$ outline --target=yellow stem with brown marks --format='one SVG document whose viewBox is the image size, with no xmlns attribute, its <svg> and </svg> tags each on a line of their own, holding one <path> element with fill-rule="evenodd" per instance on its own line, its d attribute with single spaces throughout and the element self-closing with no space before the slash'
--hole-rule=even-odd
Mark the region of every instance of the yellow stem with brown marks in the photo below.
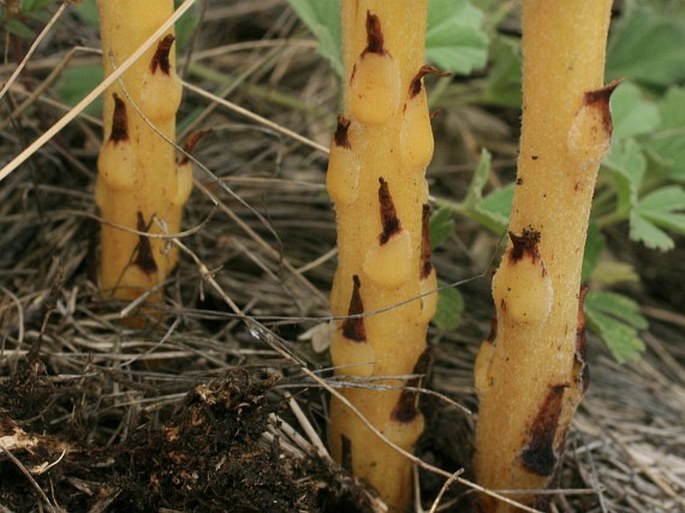
<svg viewBox="0 0 685 513">
<path fill-rule="evenodd" d="M 419 296 L 436 288 L 436 274 L 430 263 L 429 215 L 425 169 L 433 154 L 433 140 L 422 77 L 434 69 L 423 66 L 427 0 L 404 2 L 401 7 L 384 0 L 342 0 L 342 25 L 345 73 L 344 84 L 344 107 L 332 142 L 326 184 L 337 210 L 339 261 L 331 296 L 331 309 L 336 316 L 351 316 L 338 323 L 331 354 L 338 376 L 361 379 L 382 376 L 403 376 L 426 373 L 426 328 L 436 308 L 436 294 Z M 407 508 L 411 495 L 411 466 L 408 460 L 377 437 L 339 401 L 331 401 L 330 442 L 335 458 L 352 469 L 355 475 L 369 481 L 396 512 Z M 423 428 L 423 419 L 417 408 L 416 392 L 410 389 L 420 381 L 396 378 L 360 383 L 361 388 L 344 388 L 342 392 L 386 438 L 410 452 Z M 392 386 L 391 390 L 372 390 L 378 385 Z"/>
<path fill-rule="evenodd" d="M 105 296 L 128 300 L 138 297 L 146 290 L 162 284 L 176 263 L 178 249 L 166 246 L 163 239 L 146 237 L 145 233 L 155 234 L 164 233 L 159 223 L 165 226 L 164 232 L 174 233 L 179 231 L 183 206 L 192 189 L 192 172 L 189 166 L 177 168 L 173 143 L 175 139 L 175 116 L 181 100 L 182 85 L 175 71 L 175 48 L 173 31 L 169 31 L 161 40 L 141 57 L 105 94 L 104 109 L 104 141 L 98 161 L 98 174 L 95 193 L 96 201 L 104 221 L 102 225 L 99 274 L 100 286 Z M 105 73 L 109 74 L 138 48 L 173 12 L 173 0 L 98 0 Z M 162 295 L 159 291 L 150 296 L 149 301 L 159 301 Z M 143 233 L 131 233 L 132 229 Z"/>
<path fill-rule="evenodd" d="M 510 240 L 492 284 L 496 313 L 495 329 L 482 345 L 476 362 L 475 377 L 480 401 L 475 468 L 479 485 L 496 489 L 527 489 L 547 487 L 557 467 L 569 424 L 587 385 L 587 368 L 585 362 L 580 275 L 590 208 L 598 166 L 610 145 L 612 127 L 608 99 L 616 84 L 602 86 L 611 0 L 523 0 L 523 121 L 516 188 L 509 228 Z M 515 508 L 482 496 L 483 512 L 513 512 Z M 544 496 L 516 495 L 515 499 L 544 508 Z"/>
</svg>

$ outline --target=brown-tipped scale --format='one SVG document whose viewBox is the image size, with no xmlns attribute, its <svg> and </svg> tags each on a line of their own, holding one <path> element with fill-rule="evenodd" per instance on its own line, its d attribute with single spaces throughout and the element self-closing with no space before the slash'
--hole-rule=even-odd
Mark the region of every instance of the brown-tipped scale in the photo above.
<svg viewBox="0 0 685 513">
<path fill-rule="evenodd" d="M 425 343 L 427 325 L 435 311 L 436 274 L 430 263 L 429 215 L 425 169 L 432 156 L 432 135 L 422 78 L 427 72 L 423 65 L 427 1 L 406 2 L 400 10 L 394 3 L 381 0 L 342 1 L 342 25 L 345 69 L 344 86 L 344 109 L 332 140 L 326 185 L 337 210 L 339 266 L 331 293 L 331 306 L 335 316 L 348 317 L 338 323 L 331 352 L 337 375 L 355 378 L 420 375 L 426 372 Z M 331 404 L 330 442 L 335 457 L 376 488 L 394 511 L 406 510 L 411 496 L 411 464 L 407 458 L 378 438 L 341 402 L 334 399 Z M 419 380 L 396 379 L 370 380 L 367 386 L 346 388 L 341 391 L 388 440 L 410 452 L 423 428 L 423 419 L 417 408 L 415 388 Z M 372 389 L 380 385 L 391 386 L 388 390 Z"/>
<path fill-rule="evenodd" d="M 603 88 L 603 73 L 611 0 L 523 0 L 524 106 L 517 181 L 509 230 L 509 244 L 493 282 L 496 317 L 492 336 L 483 342 L 476 362 L 475 379 L 480 401 L 475 467 L 478 484 L 491 489 L 540 489 L 549 485 L 559 462 L 568 426 L 587 385 L 580 283 L 580 274 L 592 196 L 599 163 L 609 147 L 612 127 L 608 98 L 615 84 Z M 484 495 L 481 501 L 483 513 L 515 512 L 515 508 Z M 512 498 L 544 509 L 545 495 L 516 495 Z"/>
<path fill-rule="evenodd" d="M 99 279 L 104 296 L 132 300 L 148 289 L 161 285 L 176 264 L 177 250 L 166 245 L 164 239 L 145 236 L 162 233 L 161 224 L 168 233 L 179 232 L 182 209 L 192 187 L 192 176 L 186 168 L 177 170 L 175 154 L 175 116 L 181 100 L 181 83 L 174 70 L 175 60 L 174 34 L 170 31 L 123 74 L 121 81 L 111 86 L 105 94 L 104 111 L 104 142 L 98 161 L 98 174 L 95 195 L 102 219 Z M 105 73 L 109 74 L 136 50 L 173 12 L 173 0 L 100 0 L 98 4 Z M 158 301 L 162 294 L 158 291 L 150 296 L 149 301 Z"/>
</svg>

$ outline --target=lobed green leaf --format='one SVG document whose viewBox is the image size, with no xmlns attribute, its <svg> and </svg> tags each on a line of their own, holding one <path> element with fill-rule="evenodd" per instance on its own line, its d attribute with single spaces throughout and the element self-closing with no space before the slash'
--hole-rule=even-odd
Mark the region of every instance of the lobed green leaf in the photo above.
<svg viewBox="0 0 685 513">
<path fill-rule="evenodd" d="M 628 10 L 625 18 L 618 23 L 612 32 L 607 57 L 607 75 L 612 78 L 626 78 L 648 86 L 666 87 L 671 84 L 685 80 L 685 25 L 678 19 L 659 13 L 648 7 L 633 7 Z"/>
<path fill-rule="evenodd" d="M 659 108 L 662 123 L 647 145 L 648 149 L 659 157 L 660 171 L 664 173 L 669 177 L 676 180 L 685 181 L 685 87 L 674 87 L 669 89 L 660 103 Z"/>
<path fill-rule="evenodd" d="M 428 26 L 426 34 L 426 53 L 427 59 L 446 71 L 468 74 L 475 69 L 483 67 L 487 61 L 488 38 L 481 28 L 484 14 L 466 0 L 430 0 L 428 14 Z"/>
<path fill-rule="evenodd" d="M 645 344 L 638 335 L 638 330 L 645 330 L 648 326 L 647 320 L 639 313 L 639 305 L 631 299 L 623 295 L 614 292 L 590 291 L 585 298 L 584 313 L 589 328 L 603 340 L 616 360 L 621 363 L 638 359 L 645 348 Z"/>
<path fill-rule="evenodd" d="M 661 117 L 658 106 L 653 102 L 644 99 L 641 90 L 636 84 L 629 82 L 622 82 L 611 96 L 611 113 L 613 124 L 613 140 L 616 141 L 654 132 L 661 124 Z"/>
<path fill-rule="evenodd" d="M 630 239 L 643 241 L 646 246 L 664 251 L 673 249 L 675 242 L 667 235 L 663 229 L 685 234 L 685 191 L 679 186 L 669 186 L 657 190 L 640 199 L 634 207 L 630 217 Z"/>
<path fill-rule="evenodd" d="M 666 232 L 647 219 L 643 217 L 636 211 L 630 212 L 630 224 L 629 235 L 632 240 L 643 243 L 646 247 L 663 251 L 668 251 L 674 248 L 674 242 Z"/>
</svg>

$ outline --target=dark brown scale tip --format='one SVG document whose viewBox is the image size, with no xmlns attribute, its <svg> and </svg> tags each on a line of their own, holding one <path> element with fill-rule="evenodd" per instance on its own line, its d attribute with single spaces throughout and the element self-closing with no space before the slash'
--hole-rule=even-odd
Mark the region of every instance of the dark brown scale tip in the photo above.
<svg viewBox="0 0 685 513">
<path fill-rule="evenodd" d="M 178 165 L 184 165 L 188 163 L 189 159 L 188 155 L 192 153 L 192 151 L 201 138 L 207 134 L 212 130 L 206 129 L 208 130 L 198 130 L 191 133 L 188 137 L 183 147 L 184 153 L 181 153 L 178 161 Z"/>
<path fill-rule="evenodd" d="M 584 313 L 584 301 L 589 288 L 586 286 L 581 288 L 579 296 L 579 301 L 577 317 L 576 340 L 575 360 L 578 367 L 578 375 L 576 379 L 580 379 L 580 386 L 582 393 L 585 393 L 590 383 L 589 366 L 586 360 L 586 323 Z"/>
<path fill-rule="evenodd" d="M 344 320 L 342 324 L 342 331 L 345 338 L 357 342 L 366 342 L 366 332 L 363 317 L 349 317 Z M 364 307 L 360 292 L 361 283 L 358 275 L 353 275 L 353 289 L 348 310 L 348 316 L 357 316 L 364 313 Z"/>
<path fill-rule="evenodd" d="M 413 98 L 418 95 L 421 91 L 423 86 L 422 81 L 423 77 L 429 74 L 431 74 L 443 77 L 450 76 L 450 73 L 441 71 L 434 67 L 429 65 L 423 65 L 418 71 L 410 83 L 409 90 L 409 99 Z"/>
<path fill-rule="evenodd" d="M 353 469 L 352 464 L 352 445 L 351 441 L 348 437 L 343 434 L 340 435 L 341 443 L 341 465 L 347 472 L 351 473 Z"/>
<path fill-rule="evenodd" d="M 587 105 L 599 102 L 604 103 L 608 103 L 611 95 L 618 86 L 622 80 L 614 80 L 605 86 L 601 88 L 591 91 L 585 93 L 584 97 L 584 101 L 586 105 Z"/>
<path fill-rule="evenodd" d="M 143 272 L 149 275 L 157 272 L 158 268 L 153 256 L 150 240 L 149 238 L 143 235 L 139 235 L 139 242 L 137 248 L 137 253 L 135 258 L 133 264 L 140 268 Z M 146 225 L 142 212 L 138 211 L 137 214 L 137 231 L 147 233 L 149 229 L 149 225 Z"/>
<path fill-rule="evenodd" d="M 412 379 L 417 379 L 417 386 L 421 379 L 426 374 L 429 369 L 431 361 L 433 354 L 433 347 L 427 347 L 421 354 L 418 358 L 414 366 L 412 373 L 418 376 Z"/>
<path fill-rule="evenodd" d="M 540 259 L 539 246 L 541 235 L 539 231 L 528 229 L 524 229 L 521 235 L 517 235 L 509 230 L 509 237 L 513 244 L 509 256 L 511 262 L 517 262 L 527 255 L 534 263 Z"/>
<path fill-rule="evenodd" d="M 382 232 L 379 237 L 381 245 L 387 243 L 390 238 L 402 230 L 400 221 L 397 215 L 393 200 L 389 190 L 388 183 L 381 177 L 379 177 L 379 185 L 378 195 L 380 207 L 380 212 L 382 227 Z"/>
<path fill-rule="evenodd" d="M 433 268 L 431 261 L 431 245 L 430 222 L 430 207 L 427 203 L 422 206 L 422 228 L 421 251 L 421 270 L 420 279 L 426 279 L 430 274 Z"/>
<path fill-rule="evenodd" d="M 120 98 L 117 93 L 113 93 L 114 107 L 110 140 L 117 142 L 128 140 L 128 126 L 126 105 L 123 99 Z"/>
<path fill-rule="evenodd" d="M 348 135 L 348 131 L 351 123 L 352 122 L 340 114 L 337 118 L 337 124 L 336 129 L 334 135 L 334 142 L 337 147 L 341 147 L 347 149 L 351 149 L 351 146 Z"/>
<path fill-rule="evenodd" d="M 555 470 L 558 460 L 558 456 L 554 446 L 555 437 L 562 409 L 564 391 L 568 384 L 551 385 L 547 394 L 528 432 L 527 443 L 519 457 L 522 466 L 530 472 L 542 476 L 550 476 Z"/>
<path fill-rule="evenodd" d="M 417 405 L 417 390 L 428 371 L 432 357 L 432 348 L 429 347 L 424 350 L 418 358 L 414 366 L 412 373 L 415 377 L 410 378 L 407 382 L 399 397 L 398 401 L 391 414 L 391 418 L 396 421 L 402 423 L 408 423 L 412 421 L 418 416 L 419 412 Z"/>
<path fill-rule="evenodd" d="M 159 42 L 150 64 L 150 69 L 153 74 L 159 69 L 163 74 L 169 75 L 171 68 L 169 57 L 170 50 L 175 38 L 172 34 L 168 34 Z"/>
<path fill-rule="evenodd" d="M 596 90 L 585 92 L 583 100 L 585 106 L 595 108 L 601 110 L 602 126 L 606 132 L 611 133 L 613 129 L 613 124 L 610 109 L 610 98 L 613 92 L 620 83 L 620 80 L 614 80 L 605 86 Z"/>
<path fill-rule="evenodd" d="M 407 424 L 414 420 L 418 416 L 419 412 L 416 405 L 416 390 L 411 390 L 404 388 L 401 393 L 397 403 L 392 411 L 391 418 L 396 421 L 403 424 Z"/>
<path fill-rule="evenodd" d="M 498 322 L 496 314 L 493 314 L 491 318 L 490 330 L 485 340 L 491 344 L 495 344 L 497 333 L 498 326 Z"/>
<path fill-rule="evenodd" d="M 372 14 L 367 10 L 366 22 L 367 42 L 367 46 L 362 54 L 369 53 L 375 53 L 381 55 L 385 54 L 384 45 L 384 37 L 382 32 L 380 18 L 376 15 Z"/>
</svg>

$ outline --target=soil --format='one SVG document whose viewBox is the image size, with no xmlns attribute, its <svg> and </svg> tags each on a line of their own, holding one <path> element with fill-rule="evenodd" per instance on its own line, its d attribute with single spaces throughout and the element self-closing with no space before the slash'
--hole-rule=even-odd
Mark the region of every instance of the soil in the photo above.
<svg viewBox="0 0 685 513">
<path fill-rule="evenodd" d="M 181 511 L 214 512 L 373 511 L 368 490 L 329 462 L 309 456 L 286 457 L 277 436 L 265 439 L 264 433 L 278 432 L 283 405 L 268 399 L 269 392 L 282 377 L 277 374 L 237 366 L 221 378 L 210 380 L 190 390 L 161 424 L 155 420 L 159 412 L 126 420 L 128 436 L 119 435 L 98 424 L 91 413 L 99 401 L 98 391 L 89 387 L 80 376 L 76 382 L 55 383 L 48 375 L 35 346 L 16 371 L 0 388 L 0 438 L 4 452 L 13 457 L 0 459 L 0 502 L 7 511 L 33 511 L 39 498 L 44 500 L 43 507 L 55 511 L 114 512 Z M 51 498 L 41 492 L 50 489 Z"/>
<path fill-rule="evenodd" d="M 96 284 L 98 217 L 92 194 L 101 129 L 96 118 L 78 118 L 2 183 L 0 198 L 0 512 L 66 511 L 73 512 L 381 512 L 385 507 L 373 490 L 331 460 L 325 447 L 328 392 L 336 383 L 325 348 L 329 314 L 327 296 L 334 270 L 335 222 L 323 183 L 327 155 L 282 133 L 187 91 L 179 116 L 180 133 L 197 128 L 211 129 L 193 153 L 205 168 L 196 169 L 196 188 L 186 208 L 184 250 L 179 266 L 166 285 L 164 305 L 143 308 L 101 299 Z M 552 493 L 551 512 L 677 513 L 685 510 L 685 317 L 682 312 L 685 269 L 685 247 L 681 237 L 674 251 L 661 256 L 628 242 L 625 225 L 608 232 L 609 248 L 603 258 L 633 263 L 642 277 L 622 290 L 638 300 L 651 325 L 641 336 L 648 347 L 642 360 L 619 366 L 599 340 L 590 335 L 588 353 L 593 383 L 569 434 L 563 464 Z M 314 49 L 313 41 L 283 0 L 203 2 L 203 26 L 178 62 L 185 79 L 326 147 L 332 133 L 337 107 L 337 79 Z M 499 241 L 471 222 L 459 218 L 456 232 L 435 252 L 433 262 L 441 279 L 459 289 L 467 305 L 458 331 L 429 330 L 435 360 L 420 403 L 428 426 L 418 445 L 417 500 L 425 511 L 471 512 L 474 492 L 466 481 L 444 488 L 446 472 L 471 480 L 472 437 L 478 409 L 471 374 L 478 345 L 489 329 L 491 311 L 489 283 Z M 515 169 L 518 111 L 461 105 L 445 105 L 434 118 L 437 151 L 428 173 L 432 195 L 461 198 L 476 165 L 479 146 L 494 149 L 492 186 L 511 181 Z M 64 111 L 53 101 L 35 101 L 25 112 L 15 110 L 77 44 L 98 48 L 97 31 L 68 9 L 3 101 L 11 123 L 0 123 L 0 161 L 5 163 L 61 116 Z M 31 43 L 8 35 L 8 62 L 0 67 L 1 76 L 8 77 Z M 100 56 L 81 50 L 65 68 L 98 64 Z M 60 99 L 56 86 L 49 85 L 42 99 Z"/>
</svg>

